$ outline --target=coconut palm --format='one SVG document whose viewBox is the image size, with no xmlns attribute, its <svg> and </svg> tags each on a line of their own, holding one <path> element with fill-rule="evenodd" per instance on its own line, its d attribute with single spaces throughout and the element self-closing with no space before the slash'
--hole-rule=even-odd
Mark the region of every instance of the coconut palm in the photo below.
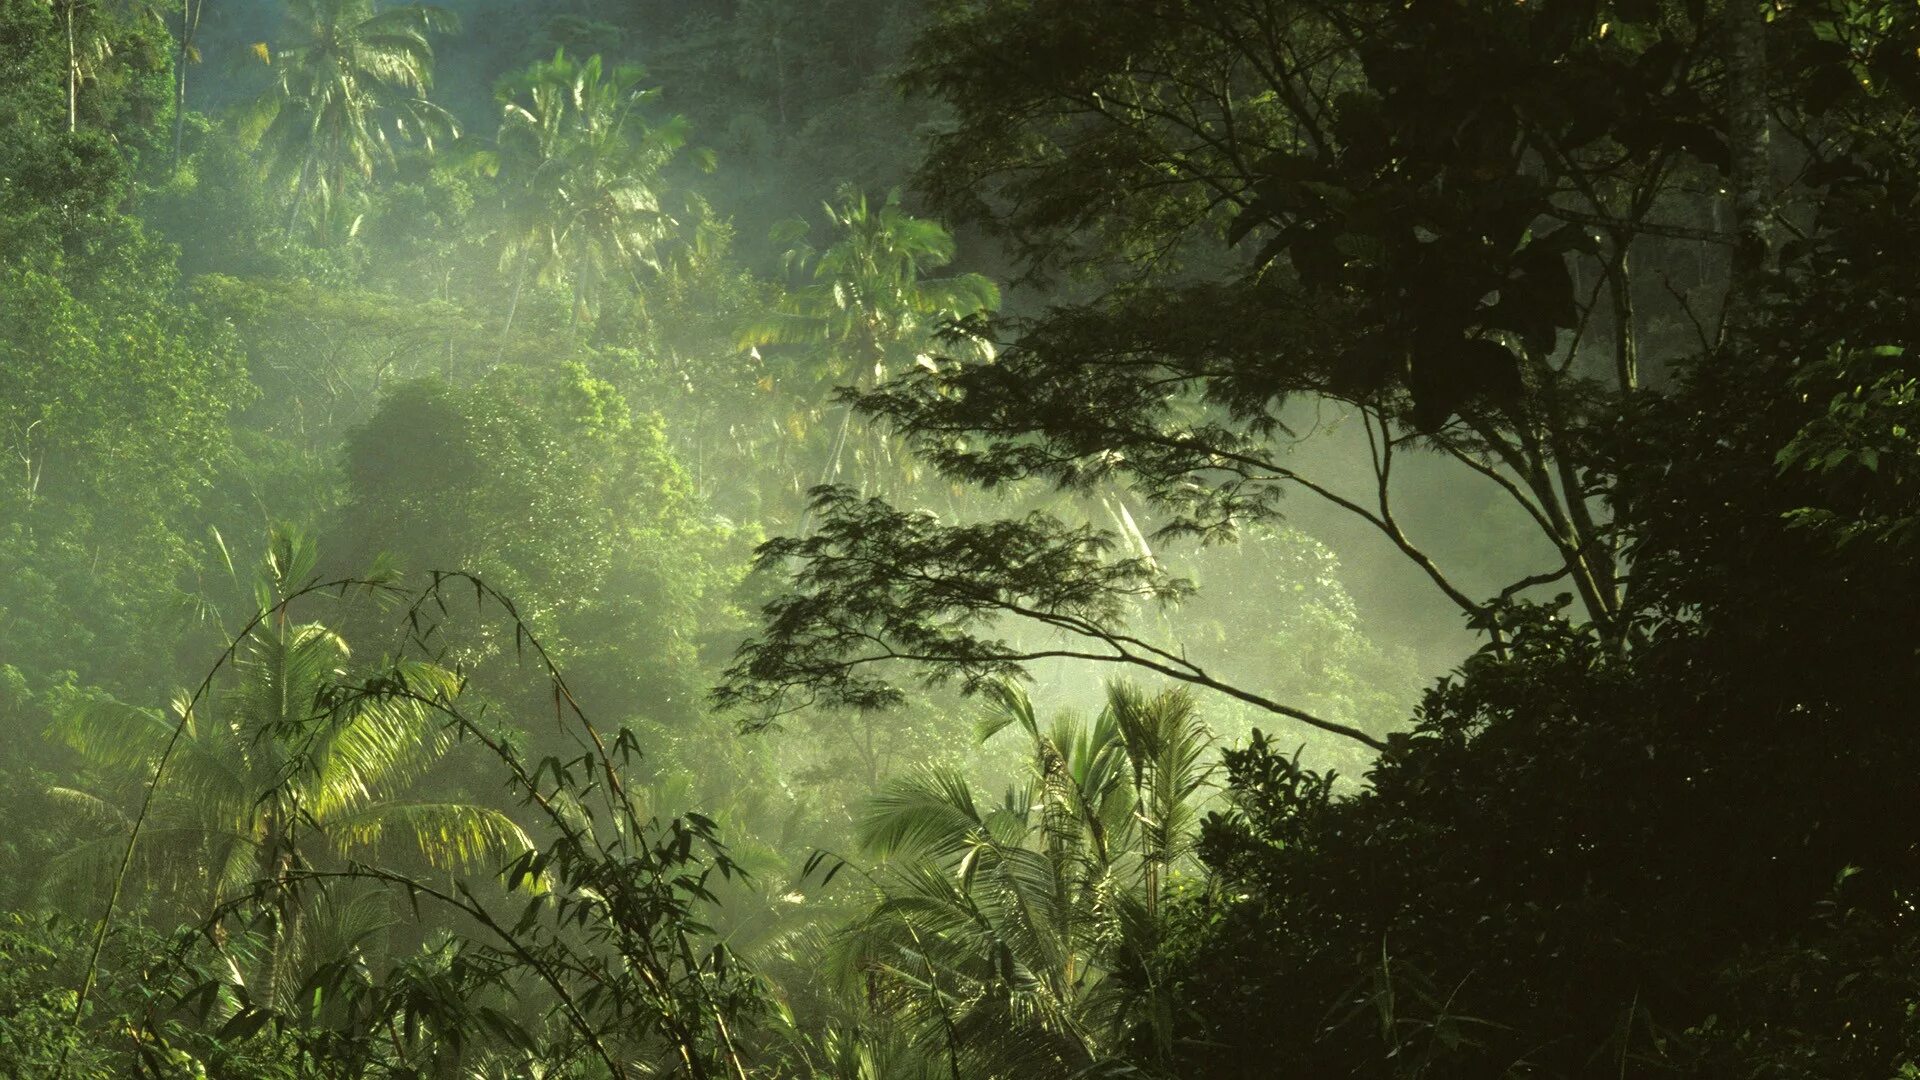
<svg viewBox="0 0 1920 1080">
<path fill-rule="evenodd" d="M 645 71 L 633 66 L 606 67 L 598 55 L 579 61 L 562 51 L 502 81 L 496 91 L 503 115 L 494 148 L 474 157 L 480 168 L 499 177 L 502 192 L 501 267 L 514 282 L 505 328 L 510 331 L 525 284 L 565 284 L 571 291 L 574 326 L 598 312 L 604 283 L 624 278 L 637 284 L 640 269 L 661 270 L 662 255 L 679 228 L 679 216 L 668 209 L 662 175 L 686 147 L 688 126 L 681 116 L 652 121 L 645 112 L 658 98 L 658 89 L 644 88 Z"/>
<path fill-rule="evenodd" d="M 980 728 L 984 737 L 1017 726 L 1029 740 L 1028 776 L 994 803 L 983 802 L 956 770 L 928 766 L 894 781 L 872 800 L 860 824 L 861 844 L 880 863 L 871 873 L 873 901 L 839 944 L 834 971 L 846 984 L 862 987 L 877 1012 L 918 1032 L 915 1040 L 946 1063 L 949 1076 L 1080 1077 L 1115 1055 L 1121 1040 L 1153 1029 L 1160 1004 L 1152 987 L 1110 977 L 1119 966 L 1136 967 L 1157 945 L 1159 902 L 1170 871 L 1188 862 L 1198 801 L 1208 781 L 1210 739 L 1183 689 L 1151 694 L 1116 683 L 1102 712 L 1086 723 L 1064 716 L 1042 726 L 1025 694 L 1012 685 L 997 689 L 995 710 Z"/>
<path fill-rule="evenodd" d="M 846 188 L 837 203 L 824 207 L 835 234 L 827 248 L 817 250 L 804 241 L 809 227 L 803 220 L 788 221 L 775 229 L 774 240 L 790 244 L 785 262 L 809 282 L 786 295 L 773 315 L 750 325 L 741 334 L 741 346 L 804 345 L 821 349 L 827 361 L 821 372 L 834 383 L 866 389 L 913 365 L 932 366 L 938 354 L 969 353 L 981 358 L 992 353 L 985 338 L 966 334 L 940 336 L 957 322 L 998 309 L 999 289 L 983 275 L 969 273 L 943 277 L 927 276 L 955 258 L 953 237 L 936 222 L 905 213 L 897 188 L 876 209 L 862 192 Z M 831 484 L 838 476 L 852 418 L 852 406 L 845 404 L 819 484 Z"/>
<path fill-rule="evenodd" d="M 498 810 L 462 802 L 413 798 L 411 793 L 453 746 L 456 735 L 423 702 L 450 697 L 460 689 L 455 675 L 430 663 L 410 662 L 382 674 L 399 693 L 341 695 L 350 650 L 339 635 L 317 623 L 295 623 L 286 617 L 285 591 L 305 578 L 314 564 L 313 545 L 297 537 L 280 536 L 258 589 L 264 617 L 236 648 L 232 682 L 197 703 L 177 698 L 171 716 L 98 697 L 58 715 L 53 733 L 75 749 L 107 784 L 143 785 L 153 778 L 154 764 L 166 756 L 136 853 L 151 883 L 188 898 L 188 906 L 214 908 L 254 883 L 282 879 L 293 869 L 326 858 L 414 857 L 448 870 L 515 855 L 531 846 L 526 832 Z M 269 982 L 277 994 L 291 986 L 292 964 L 304 949 L 298 908 L 288 911 L 271 955 Z M 100 852 L 84 846 L 51 868 L 52 882 L 83 880 L 101 870 Z M 64 787 L 54 794 L 77 809 L 104 820 L 122 820 L 110 795 Z M 99 846 L 118 850 L 117 836 Z"/>
<path fill-rule="evenodd" d="M 242 135 L 263 148 L 270 177 L 293 186 L 287 229 L 291 234 L 310 196 L 319 198 L 324 212 L 344 188 L 350 175 L 371 176 L 377 165 L 392 162 L 397 143 L 419 143 L 431 149 L 434 138 L 454 132 L 452 115 L 426 99 L 431 85 L 433 54 L 429 33 L 455 29 L 454 15 L 440 8 L 417 4 L 381 9 L 374 0 L 289 0 L 287 41 L 277 49 L 262 42 L 255 52 L 275 69 L 273 84 L 243 116 Z"/>
</svg>

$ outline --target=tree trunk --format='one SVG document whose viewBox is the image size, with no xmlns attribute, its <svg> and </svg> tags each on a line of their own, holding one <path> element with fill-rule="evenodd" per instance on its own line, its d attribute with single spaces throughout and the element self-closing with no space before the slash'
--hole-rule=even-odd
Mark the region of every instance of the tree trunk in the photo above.
<svg viewBox="0 0 1920 1080">
<path fill-rule="evenodd" d="M 315 165 L 315 156 L 313 150 L 309 148 L 296 188 L 286 225 L 286 236 L 291 241 L 298 223 L 299 215 L 312 183 Z"/>
<path fill-rule="evenodd" d="M 826 465 L 822 472 L 818 486 L 824 486 L 833 482 L 837 477 L 840 470 L 840 462 L 848 436 L 853 417 L 853 406 L 850 401 L 842 409 L 841 421 Z M 813 512 L 810 501 L 808 507 L 804 512 L 799 531 L 800 537 L 804 538 L 810 530 Z"/>
<path fill-rule="evenodd" d="M 1631 235 L 1622 229 L 1612 236 L 1613 256 L 1607 274 L 1615 324 L 1616 379 L 1621 392 L 1631 392 L 1639 388 L 1639 371 L 1630 257 Z"/>
<path fill-rule="evenodd" d="M 1771 175 L 1765 14 L 1758 0 L 1729 0 L 1723 30 L 1727 79 L 1727 128 L 1731 155 L 1730 180 L 1735 238 L 1728 295 L 1722 326 L 1722 339 L 1743 332 L 1754 320 L 1770 245 Z"/>
<path fill-rule="evenodd" d="M 784 141 L 786 133 L 790 131 L 790 123 L 787 99 L 787 82 L 782 35 L 777 27 L 772 41 L 774 58 L 777 112 L 779 123 L 776 130 L 780 133 L 776 138 L 777 142 Z"/>
<path fill-rule="evenodd" d="M 454 351 L 454 338 L 450 329 L 444 339 L 444 376 L 451 383 L 455 366 Z M 451 309 L 451 287 L 450 282 L 452 271 L 451 265 L 447 265 L 443 270 L 441 302 Z"/>
<path fill-rule="evenodd" d="M 266 992 L 275 1009 L 290 1009 L 294 1005 L 293 992 L 297 987 L 291 981 L 295 975 L 294 964 L 299 946 L 298 940 L 303 931 L 303 910 L 297 897 L 288 897 L 284 902 L 285 906 L 281 923 L 271 957 Z"/>
<path fill-rule="evenodd" d="M 171 164 L 173 171 L 177 174 L 181 163 L 187 95 L 186 82 L 186 67 L 189 45 L 183 40 L 176 66 L 174 102 L 175 110 L 172 138 L 172 155 Z"/>
<path fill-rule="evenodd" d="M 836 480 L 841 470 L 841 461 L 853 418 L 853 404 L 849 401 L 842 409 L 841 421 L 827 463 L 823 470 L 819 483 L 823 485 L 830 484 Z"/>
<path fill-rule="evenodd" d="M 1146 536 L 1127 506 L 1120 485 L 1114 483 L 1109 491 L 1101 495 L 1101 503 L 1134 556 L 1157 566 L 1157 559 Z"/>
<path fill-rule="evenodd" d="M 184 122 L 187 109 L 187 68 L 192 60 L 197 28 L 204 10 L 205 0 L 182 0 L 180 15 L 181 23 L 175 71 L 174 105 L 175 109 L 172 138 L 172 167 L 176 174 L 181 164 L 184 134 Z"/>
<path fill-rule="evenodd" d="M 527 257 L 524 250 L 516 264 L 514 278 L 514 286 L 505 322 L 501 334 L 500 350 L 496 355 L 496 360 L 504 352 L 506 340 L 513 327 L 523 290 Z"/>
<path fill-rule="evenodd" d="M 866 776 L 866 791 L 871 794 L 877 791 L 880 771 L 877 752 L 875 746 L 875 722 L 872 710 L 861 710 L 860 717 L 863 728 L 861 750 Z"/>
<path fill-rule="evenodd" d="M 286 887 L 294 861 L 291 843 L 283 831 L 278 815 L 268 817 L 263 833 L 263 846 L 270 859 L 269 880 L 277 886 L 280 909 L 278 927 L 268 955 L 264 981 L 265 996 L 273 1008 L 280 1009 L 290 1004 L 291 988 L 285 986 L 291 974 L 298 935 L 301 929 L 301 913 L 299 897 Z"/>
<path fill-rule="evenodd" d="M 77 133 L 77 94 L 79 70 L 75 23 L 75 7 L 78 0 L 67 0 L 64 9 L 67 52 L 67 130 L 69 134 Z"/>
<path fill-rule="evenodd" d="M 592 269 L 588 253 L 583 249 L 578 259 L 574 277 L 573 308 L 569 324 L 569 332 L 577 331 L 587 319 L 596 284 L 592 274 Z"/>
</svg>

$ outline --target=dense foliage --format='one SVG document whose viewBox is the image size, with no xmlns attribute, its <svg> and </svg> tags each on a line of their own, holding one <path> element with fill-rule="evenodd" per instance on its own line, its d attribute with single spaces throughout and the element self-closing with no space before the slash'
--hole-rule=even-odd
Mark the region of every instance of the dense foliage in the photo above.
<svg viewBox="0 0 1920 1080">
<path fill-rule="evenodd" d="M 1920 565 L 1920 12 L 1893 0 L 730 0 L 726 3 L 0 0 L 0 929 L 0 1077 L 333 1080 L 482 1077 L 978 1080 L 1108 1077 L 1920 1077 L 1920 744 L 1912 729 Z"/>
</svg>

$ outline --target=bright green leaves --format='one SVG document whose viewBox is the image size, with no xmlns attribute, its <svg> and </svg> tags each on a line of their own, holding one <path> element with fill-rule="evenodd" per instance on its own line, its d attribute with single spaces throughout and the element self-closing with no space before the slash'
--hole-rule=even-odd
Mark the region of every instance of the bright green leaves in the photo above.
<svg viewBox="0 0 1920 1080">
<path fill-rule="evenodd" d="M 183 517 L 201 501 L 230 447 L 229 416 L 251 396 L 244 372 L 227 334 L 168 294 L 172 279 L 134 242 L 98 267 L 108 280 L 92 282 L 89 269 L 68 267 L 60 274 L 20 266 L 0 267 L 0 441 L 12 462 L 0 479 L 0 620 L 8 624 L 9 659 L 45 672 L 100 660 L 100 677 L 131 678 L 144 669 L 144 647 L 118 658 L 90 653 L 88 632 L 103 632 L 131 647 L 140 637 L 134 628 L 162 615 L 174 599 L 173 576 L 188 566 Z"/>
<path fill-rule="evenodd" d="M 450 672 L 422 662 L 403 663 L 362 681 L 347 671 L 349 653 L 343 638 L 317 623 L 289 624 L 279 607 L 310 584 L 314 549 L 293 536 L 275 536 L 262 575 L 263 610 L 233 652 L 231 680 L 210 680 L 211 693 L 179 700 L 172 715 L 135 709 L 103 696 L 79 701 L 56 717 L 53 731 L 97 771 L 110 800 L 121 787 L 152 792 L 128 844 L 150 883 L 198 898 L 205 884 L 194 868 L 214 867 L 214 902 L 329 851 L 340 858 L 411 854 L 443 869 L 474 867 L 523 850 L 531 843 L 517 824 L 495 809 L 454 801 L 415 800 L 412 792 L 454 745 L 454 733 L 438 710 L 456 698 L 464 684 Z M 56 862 L 51 871 L 57 883 L 84 883 L 103 871 L 93 843 Z M 282 940 L 275 953 L 299 943 Z"/>
</svg>

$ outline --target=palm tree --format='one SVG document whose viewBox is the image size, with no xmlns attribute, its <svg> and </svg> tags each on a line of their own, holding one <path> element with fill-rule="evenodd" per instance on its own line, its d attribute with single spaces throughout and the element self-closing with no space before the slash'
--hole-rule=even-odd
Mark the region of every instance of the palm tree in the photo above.
<svg viewBox="0 0 1920 1080">
<path fill-rule="evenodd" d="M 451 749 L 456 737 L 421 701 L 449 698 L 460 689 L 455 674 L 429 663 L 410 662 L 384 674 L 406 693 L 339 695 L 350 650 L 339 635 L 316 623 L 294 623 L 286 617 L 286 591 L 304 580 L 314 563 L 313 545 L 298 536 L 280 535 L 257 590 L 264 617 L 237 647 L 232 684 L 197 704 L 176 698 L 172 717 L 105 698 L 95 698 L 59 715 L 53 730 L 108 782 L 144 784 L 172 744 L 136 854 L 156 884 L 193 892 L 211 910 L 257 881 L 283 881 L 291 871 L 321 858 L 365 858 L 383 853 L 411 855 L 448 870 L 526 851 L 531 841 L 521 828 L 499 811 L 462 802 L 413 799 L 408 794 Z M 291 965 L 302 948 L 301 913 L 296 906 L 286 912 L 269 967 L 268 983 L 278 995 L 293 985 Z M 110 797 L 64 787 L 54 794 L 77 809 L 107 821 L 124 821 Z M 51 868 L 51 880 L 82 878 L 98 868 L 99 852 L 85 846 Z"/>
<path fill-rule="evenodd" d="M 607 69 L 598 54 L 580 62 L 561 51 L 502 81 L 496 91 L 503 115 L 494 148 L 476 156 L 477 165 L 500 178 L 502 191 L 501 267 L 514 282 L 504 331 L 510 331 L 529 274 L 536 284 L 567 283 L 572 293 L 572 319 L 574 326 L 598 312 L 603 283 L 623 276 L 636 284 L 639 269 L 662 270 L 661 255 L 680 225 L 663 196 L 663 173 L 687 145 L 688 124 L 678 115 L 653 123 L 644 113 L 660 92 L 642 86 L 645 71 L 629 65 Z"/>
<path fill-rule="evenodd" d="M 954 238 L 936 222 L 906 214 L 897 188 L 875 209 L 863 193 L 846 188 L 837 203 L 825 207 L 835 238 L 824 250 L 816 250 L 803 240 L 810 227 L 803 220 L 788 221 L 775 229 L 774 239 L 791 245 L 785 258 L 789 268 L 804 275 L 809 283 L 787 294 L 774 314 L 747 327 L 740 337 L 741 347 L 784 344 L 813 346 L 825 351 L 824 375 L 864 390 L 911 366 L 935 366 L 937 354 L 970 353 L 982 358 L 992 354 L 986 339 L 966 333 L 938 340 L 955 322 L 995 311 L 1001 299 L 996 285 L 979 273 L 929 278 L 928 273 L 949 264 L 955 256 Z M 846 404 L 819 482 L 830 485 L 838 476 L 852 418 L 852 405 Z"/>
<path fill-rule="evenodd" d="M 243 117 L 242 135 L 264 148 L 270 177 L 294 185 L 287 229 L 291 233 L 308 198 L 317 195 L 325 208 L 342 192 L 349 175 L 371 176 L 377 164 L 392 162 L 396 142 L 417 142 L 431 148 L 435 136 L 453 133 L 452 115 L 425 98 L 431 86 L 433 56 L 429 33 L 455 29 L 455 16 L 439 8 L 415 3 L 381 10 L 373 0 L 289 0 L 289 43 L 276 52 L 263 42 L 255 52 L 275 69 L 274 82 Z"/>
<path fill-rule="evenodd" d="M 915 1030 L 920 1044 L 938 1048 L 949 1076 L 1075 1077 L 1114 1057 L 1121 1040 L 1158 1027 L 1156 988 L 1109 977 L 1122 964 L 1133 968 L 1156 947 L 1166 877 L 1190 855 L 1198 798 L 1208 782 L 1210 739 L 1184 689 L 1152 694 L 1115 683 L 1102 712 L 1088 723 L 1062 717 L 1043 727 L 1018 687 L 1000 686 L 982 736 L 1017 726 L 1029 740 L 1028 775 L 994 804 L 984 803 L 956 770 L 927 766 L 890 783 L 872 800 L 859 826 L 863 850 L 881 862 L 872 872 L 873 900 L 840 942 L 835 970 L 845 984 L 862 987 L 873 1010 Z"/>
</svg>

